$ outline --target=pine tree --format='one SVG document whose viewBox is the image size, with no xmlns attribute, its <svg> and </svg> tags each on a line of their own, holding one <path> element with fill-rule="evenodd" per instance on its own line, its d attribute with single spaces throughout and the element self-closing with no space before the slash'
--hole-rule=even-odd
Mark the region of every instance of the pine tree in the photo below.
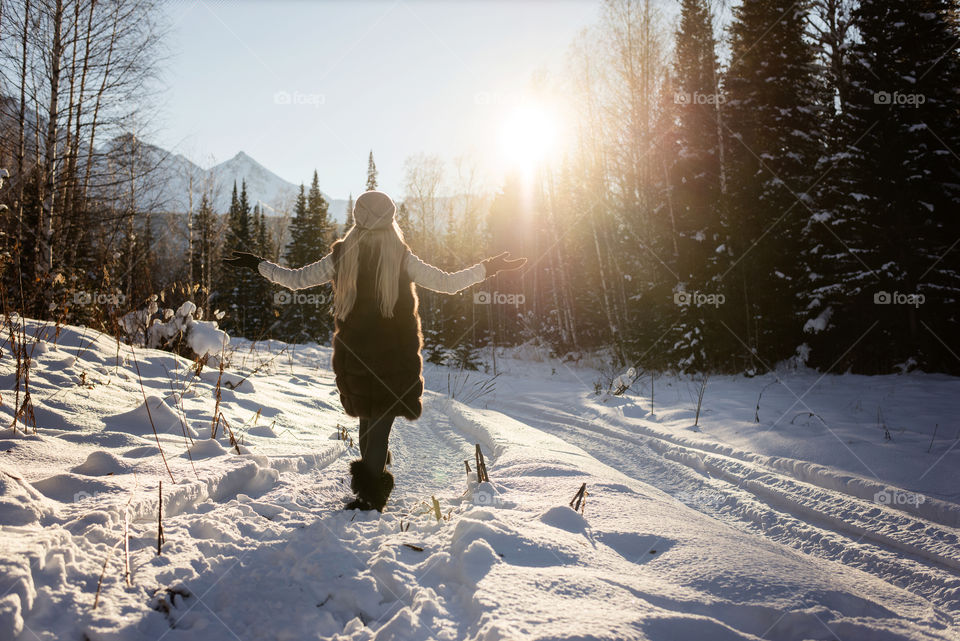
<svg viewBox="0 0 960 641">
<path fill-rule="evenodd" d="M 290 242 L 286 247 L 284 257 L 288 265 L 292 267 L 300 267 L 310 263 L 313 256 L 309 243 L 310 223 L 307 212 L 307 202 L 305 186 L 301 183 L 294 207 L 294 217 L 290 224 Z"/>
<path fill-rule="evenodd" d="M 308 193 L 302 184 L 294 208 L 294 218 L 291 224 L 291 239 L 285 250 L 285 260 L 290 267 L 298 268 L 319 260 L 330 251 L 332 228 L 329 217 L 329 206 L 320 189 L 316 170 Z M 332 318 L 329 313 L 331 298 L 331 288 L 329 284 L 316 289 L 278 296 L 278 300 L 283 301 L 278 328 L 279 335 L 288 340 L 325 342 L 329 337 L 332 327 Z"/>
<path fill-rule="evenodd" d="M 351 228 L 354 224 L 353 214 L 354 202 L 352 195 L 350 192 L 346 208 L 345 223 L 345 229 L 347 230 Z"/>
<path fill-rule="evenodd" d="M 957 304 L 960 293 L 960 260 L 953 244 L 960 235 L 960 221 L 955 213 L 960 203 L 960 161 L 955 154 L 960 148 L 960 97 L 960 64 L 954 48 L 957 35 L 955 3 L 945 0 L 892 0 L 861 3 L 852 16 L 860 38 L 851 51 L 848 78 L 849 90 L 839 132 L 843 144 L 834 175 L 835 209 L 816 225 L 820 233 L 819 276 L 811 297 L 808 324 L 812 364 L 870 373 L 888 373 L 896 367 L 921 366 L 924 370 L 959 371 L 960 365 L 944 345 L 954 345 L 958 327 Z"/>
<path fill-rule="evenodd" d="M 731 32 L 731 63 L 725 79 L 724 109 L 727 191 L 722 203 L 728 235 L 722 247 L 727 256 L 720 275 L 726 299 L 723 308 L 727 329 L 726 352 L 739 358 L 749 372 L 792 356 L 801 342 L 799 284 L 804 270 L 800 260 L 803 248 L 803 222 L 814 212 L 814 199 L 808 192 L 817 181 L 813 169 L 822 153 L 819 116 L 825 101 L 822 80 L 816 73 L 814 46 L 804 37 L 807 3 L 788 0 L 746 0 L 735 9 Z"/>
<path fill-rule="evenodd" d="M 723 295 L 714 280 L 718 275 L 716 252 L 723 234 L 720 221 L 721 171 L 720 106 L 721 98 L 718 92 L 718 63 L 711 15 L 705 0 L 682 0 L 680 24 L 677 32 L 673 105 L 669 105 L 677 123 L 674 156 L 668 172 L 666 209 L 671 226 L 662 232 L 672 241 L 664 247 L 663 257 L 673 256 L 671 263 L 677 282 L 672 293 L 682 315 L 671 330 L 674 338 L 666 343 L 672 353 L 670 364 L 682 370 L 702 371 L 706 368 L 708 348 L 725 339 L 720 333 L 717 306 L 701 303 L 709 296 Z"/>
<path fill-rule="evenodd" d="M 224 269 L 221 274 L 216 290 L 215 306 L 227 313 L 221 323 L 229 332 L 249 338 L 259 338 L 253 333 L 258 329 L 255 291 L 256 281 L 262 277 L 247 270 Z M 249 252 L 255 249 L 250 206 L 244 179 L 239 197 L 236 184 L 234 185 L 228 217 L 228 228 L 224 245 L 224 253 L 229 256 L 234 250 Z"/>
<path fill-rule="evenodd" d="M 313 176 L 310 189 L 307 195 L 307 209 L 320 236 L 326 240 L 326 235 L 330 232 L 329 211 L 328 213 L 329 204 L 323 195 L 319 187 L 318 172 L 315 170 Z M 324 248 L 330 243 L 324 243 L 320 248 Z"/>
<path fill-rule="evenodd" d="M 199 286 L 197 305 L 204 311 L 205 318 L 210 316 L 209 298 L 213 283 L 213 275 L 217 243 L 216 224 L 216 217 L 212 209 L 208 195 L 203 193 L 193 226 L 196 236 L 193 248 L 194 252 L 192 258 L 193 272 Z"/>
<path fill-rule="evenodd" d="M 374 161 L 372 149 L 369 154 L 368 161 L 366 188 L 368 191 L 377 189 L 377 178 L 378 172 Z"/>
<path fill-rule="evenodd" d="M 275 321 L 275 307 L 274 288 L 269 281 L 263 278 L 255 278 L 253 284 L 254 316 L 251 321 L 256 337 L 260 338 L 266 335 Z M 255 232 L 253 239 L 256 254 L 268 260 L 274 260 L 273 251 L 273 242 L 267 219 L 259 203 L 254 209 L 253 219 Z"/>
<path fill-rule="evenodd" d="M 402 202 L 398 205 L 397 218 L 398 224 L 405 234 L 408 234 L 413 231 L 411 228 L 411 219 L 409 210 L 404 202 Z"/>
</svg>

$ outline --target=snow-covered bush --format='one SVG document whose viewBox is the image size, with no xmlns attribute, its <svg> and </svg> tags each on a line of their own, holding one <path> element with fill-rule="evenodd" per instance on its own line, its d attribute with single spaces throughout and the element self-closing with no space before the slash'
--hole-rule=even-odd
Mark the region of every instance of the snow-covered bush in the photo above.
<svg viewBox="0 0 960 641">
<path fill-rule="evenodd" d="M 216 320 L 202 321 L 203 312 L 192 301 L 184 301 L 176 311 L 170 308 L 164 309 L 161 315 L 157 301 L 157 296 L 151 296 L 145 308 L 128 313 L 120 319 L 120 326 L 129 342 L 151 348 L 168 350 L 185 357 L 205 359 L 211 356 L 219 356 L 229 343 L 229 336 L 218 328 Z"/>
</svg>

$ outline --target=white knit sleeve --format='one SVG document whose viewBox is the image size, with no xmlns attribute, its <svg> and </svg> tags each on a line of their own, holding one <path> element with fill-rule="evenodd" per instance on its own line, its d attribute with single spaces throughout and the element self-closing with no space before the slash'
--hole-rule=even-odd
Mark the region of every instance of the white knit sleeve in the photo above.
<svg viewBox="0 0 960 641">
<path fill-rule="evenodd" d="M 479 263 L 456 272 L 449 273 L 424 262 L 410 251 L 406 257 L 404 265 L 410 279 L 417 284 L 428 289 L 442 293 L 454 294 L 472 285 L 482 281 L 487 277 L 483 263 Z"/>
<path fill-rule="evenodd" d="M 267 279 L 288 289 L 297 290 L 315 286 L 330 281 L 334 275 L 334 263 L 331 251 L 320 260 L 298 269 L 285 268 L 268 261 L 259 262 L 258 269 L 261 275 Z"/>
</svg>

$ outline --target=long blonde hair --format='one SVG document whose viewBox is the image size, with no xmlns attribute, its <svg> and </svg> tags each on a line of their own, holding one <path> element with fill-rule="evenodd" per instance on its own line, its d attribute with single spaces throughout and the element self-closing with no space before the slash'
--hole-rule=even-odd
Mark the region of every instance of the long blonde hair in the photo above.
<svg viewBox="0 0 960 641">
<path fill-rule="evenodd" d="M 372 249 L 378 258 L 377 266 L 376 285 L 381 315 L 391 319 L 399 293 L 399 276 L 404 257 L 409 250 L 404 240 L 402 232 L 395 219 L 390 226 L 374 229 L 363 228 L 355 224 L 343 238 L 339 254 L 334 289 L 334 314 L 337 319 L 344 320 L 352 309 L 356 301 L 360 251 L 361 247 Z"/>
</svg>

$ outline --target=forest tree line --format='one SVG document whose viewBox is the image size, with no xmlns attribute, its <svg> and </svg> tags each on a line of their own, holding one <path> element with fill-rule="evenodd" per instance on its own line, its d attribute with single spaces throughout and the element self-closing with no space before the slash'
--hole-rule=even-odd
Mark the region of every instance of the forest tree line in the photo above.
<svg viewBox="0 0 960 641">
<path fill-rule="evenodd" d="M 509 176 L 495 194 L 486 193 L 467 161 L 452 165 L 423 154 L 407 162 L 399 218 L 409 244 L 422 259 L 452 271 L 503 250 L 529 257 L 528 266 L 451 297 L 419 291 L 427 359 L 473 367 L 481 349 L 529 342 L 566 359 L 602 350 L 614 365 L 654 370 L 762 373 L 781 363 L 837 372 L 885 373 L 912 369 L 960 373 L 958 336 L 960 160 L 960 31 L 957 0 L 743 0 L 734 3 L 680 0 L 677 17 L 650 0 L 608 0 L 597 22 L 571 44 L 564 73 L 534 78 L 533 89 L 541 98 L 566 105 L 573 112 L 574 140 L 532 176 Z M 11 174 L 1 193 L 4 308 L 116 331 L 116 317 L 161 292 L 172 307 L 188 297 L 235 335 L 301 341 L 330 339 L 329 286 L 285 294 L 253 274 L 226 272 L 219 260 L 233 249 L 244 249 L 297 268 L 321 257 L 344 228 L 332 220 L 316 174 L 281 219 L 258 208 L 242 182 L 235 187 L 228 212 L 214 212 L 208 185 L 192 185 L 189 215 L 169 217 L 160 203 L 144 202 L 157 164 L 139 145 L 138 126 L 145 118 L 134 96 L 149 84 L 162 31 L 149 0 L 0 0 L 0 165 Z M 365 187 L 377 186 L 377 172 L 371 151 Z M 77 292 L 99 292 L 100 305 L 85 305 Z M 174 252 L 161 238 L 173 234 L 187 238 Z"/>
</svg>

